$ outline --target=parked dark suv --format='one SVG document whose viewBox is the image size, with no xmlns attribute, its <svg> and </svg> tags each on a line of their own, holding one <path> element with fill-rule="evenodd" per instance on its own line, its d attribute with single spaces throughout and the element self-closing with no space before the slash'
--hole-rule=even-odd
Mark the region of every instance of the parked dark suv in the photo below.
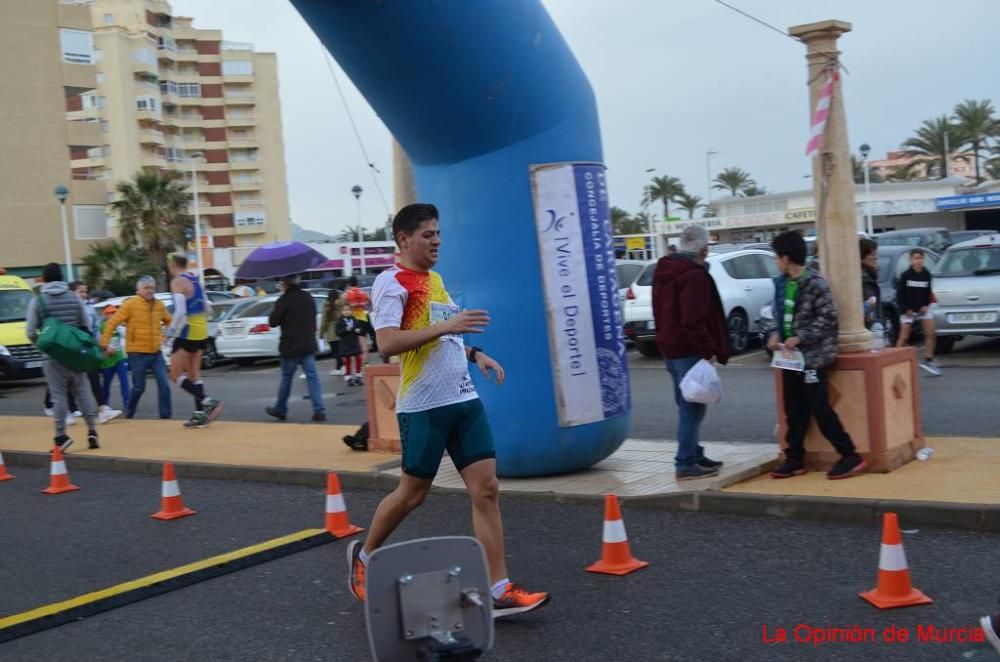
<svg viewBox="0 0 1000 662">
<path fill-rule="evenodd" d="M 943 228 L 917 228 L 915 229 L 898 230 L 874 234 L 874 238 L 880 246 L 903 246 L 911 248 L 919 247 L 931 250 L 939 254 L 953 244 L 949 231 Z"/>
</svg>

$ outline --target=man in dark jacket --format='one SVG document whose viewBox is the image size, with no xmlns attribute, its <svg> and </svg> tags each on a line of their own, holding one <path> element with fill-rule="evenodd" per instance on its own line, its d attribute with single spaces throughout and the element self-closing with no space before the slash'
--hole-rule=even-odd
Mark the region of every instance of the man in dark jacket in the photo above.
<svg viewBox="0 0 1000 662">
<path fill-rule="evenodd" d="M 286 420 L 288 399 L 297 368 L 301 366 L 306 376 L 310 400 L 313 406 L 312 421 L 319 422 L 327 420 L 319 379 L 316 371 L 315 356 L 317 349 L 316 307 L 312 295 L 301 288 L 297 277 L 284 277 L 281 282 L 284 293 L 277 301 L 269 319 L 270 326 L 281 328 L 279 347 L 282 375 L 276 403 L 273 407 L 267 407 L 266 412 L 271 416 L 282 421 Z"/>
<path fill-rule="evenodd" d="M 86 373 L 75 371 L 50 358 L 42 365 L 53 403 L 55 432 L 54 444 L 64 451 L 74 442 L 65 432 L 68 409 L 68 399 L 71 392 L 84 414 L 88 429 L 88 444 L 91 449 L 99 448 L 96 429 L 97 409 L 91 394 Z M 50 263 L 43 268 L 43 284 L 40 295 L 30 301 L 26 313 L 26 334 L 34 344 L 46 318 L 51 317 L 84 330 L 91 331 L 89 315 L 83 303 L 64 281 L 61 266 L 55 263 Z"/>
<path fill-rule="evenodd" d="M 810 420 L 814 417 L 820 430 L 842 457 L 826 475 L 831 479 L 847 478 L 865 469 L 866 463 L 859 454 L 829 400 L 826 382 L 826 370 L 836 359 L 838 348 L 838 325 L 837 310 L 830 290 L 822 276 L 805 268 L 806 246 L 802 235 L 794 230 L 777 236 L 772 243 L 778 268 L 783 273 L 775 281 L 774 322 L 778 327 L 771 330 L 768 346 L 772 351 L 801 352 L 804 361 L 799 369 L 782 370 L 784 403 L 787 425 L 785 462 L 770 475 L 775 478 L 785 478 L 805 474 L 804 443 Z"/>
<path fill-rule="evenodd" d="M 699 443 L 699 429 L 707 408 L 705 404 L 685 401 L 679 386 L 687 372 L 702 359 L 715 363 L 726 364 L 730 355 L 730 345 L 720 295 L 705 265 L 709 241 L 707 230 L 699 226 L 689 226 L 682 231 L 677 252 L 659 260 L 654 275 L 652 301 L 657 343 L 673 381 L 675 401 L 679 409 L 678 433 L 678 449 L 675 461 L 677 480 L 689 480 L 716 475 L 723 463 L 708 459 Z"/>
<path fill-rule="evenodd" d="M 879 285 L 878 260 L 878 243 L 868 238 L 862 238 L 858 240 L 861 260 L 862 282 L 862 297 L 864 304 L 864 322 L 866 328 L 871 329 L 874 323 L 882 318 L 881 309 L 881 290 Z"/>
</svg>

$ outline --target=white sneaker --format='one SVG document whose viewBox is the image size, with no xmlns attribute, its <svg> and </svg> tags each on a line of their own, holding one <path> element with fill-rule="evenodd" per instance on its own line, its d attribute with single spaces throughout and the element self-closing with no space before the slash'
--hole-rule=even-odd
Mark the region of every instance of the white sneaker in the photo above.
<svg viewBox="0 0 1000 662">
<path fill-rule="evenodd" d="M 80 410 L 76 410 L 72 412 L 72 416 L 73 416 L 77 418 L 81 418 L 85 415 Z"/>
<path fill-rule="evenodd" d="M 50 408 L 44 408 L 43 410 L 45 416 L 52 417 L 54 416 L 54 409 Z"/>
<path fill-rule="evenodd" d="M 106 405 L 102 406 L 98 414 L 98 424 L 105 424 L 121 416 L 123 412 L 120 410 L 112 409 Z"/>
<path fill-rule="evenodd" d="M 339 368 L 332 370 L 330 373 L 331 376 L 341 376 L 345 374 L 345 369 L 343 368 Z"/>
<path fill-rule="evenodd" d="M 307 374 L 303 373 L 299 375 L 299 379 L 306 379 L 306 375 Z"/>
<path fill-rule="evenodd" d="M 920 367 L 933 376 L 941 376 L 942 374 L 941 370 L 939 366 L 935 360 L 931 359 L 926 359 L 920 363 Z"/>
<path fill-rule="evenodd" d="M 344 381 L 349 384 L 353 381 L 354 376 L 352 375 L 344 374 Z"/>
<path fill-rule="evenodd" d="M 72 414 L 67 414 L 66 420 L 65 423 L 66 426 L 70 426 L 76 424 L 77 420 Z"/>
</svg>

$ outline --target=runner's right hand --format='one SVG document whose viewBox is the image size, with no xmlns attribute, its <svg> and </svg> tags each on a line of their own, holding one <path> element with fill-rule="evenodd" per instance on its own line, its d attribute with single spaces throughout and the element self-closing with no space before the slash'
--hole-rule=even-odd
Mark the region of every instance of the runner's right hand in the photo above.
<svg viewBox="0 0 1000 662">
<path fill-rule="evenodd" d="M 448 333 L 455 335 L 462 335 L 470 333 L 482 333 L 484 328 L 489 324 L 490 319 L 487 311 L 483 310 L 464 310 L 459 313 L 444 323 L 447 327 Z"/>
</svg>

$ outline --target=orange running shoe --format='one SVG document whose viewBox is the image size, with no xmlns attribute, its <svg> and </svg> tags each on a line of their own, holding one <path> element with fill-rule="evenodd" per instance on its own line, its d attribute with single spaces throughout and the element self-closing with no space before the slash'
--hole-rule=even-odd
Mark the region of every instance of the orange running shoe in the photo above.
<svg viewBox="0 0 1000 662">
<path fill-rule="evenodd" d="M 501 598 L 493 600 L 493 619 L 501 618 L 534 610 L 543 606 L 549 602 L 550 598 L 549 594 L 545 592 L 529 592 L 513 582 L 509 582 Z"/>
<path fill-rule="evenodd" d="M 347 554 L 349 565 L 349 574 L 348 581 L 349 589 L 356 599 L 363 603 L 365 600 L 365 573 L 366 569 L 365 565 L 360 558 L 360 553 L 363 549 L 363 543 L 359 540 L 352 540 L 347 549 Z"/>
</svg>

